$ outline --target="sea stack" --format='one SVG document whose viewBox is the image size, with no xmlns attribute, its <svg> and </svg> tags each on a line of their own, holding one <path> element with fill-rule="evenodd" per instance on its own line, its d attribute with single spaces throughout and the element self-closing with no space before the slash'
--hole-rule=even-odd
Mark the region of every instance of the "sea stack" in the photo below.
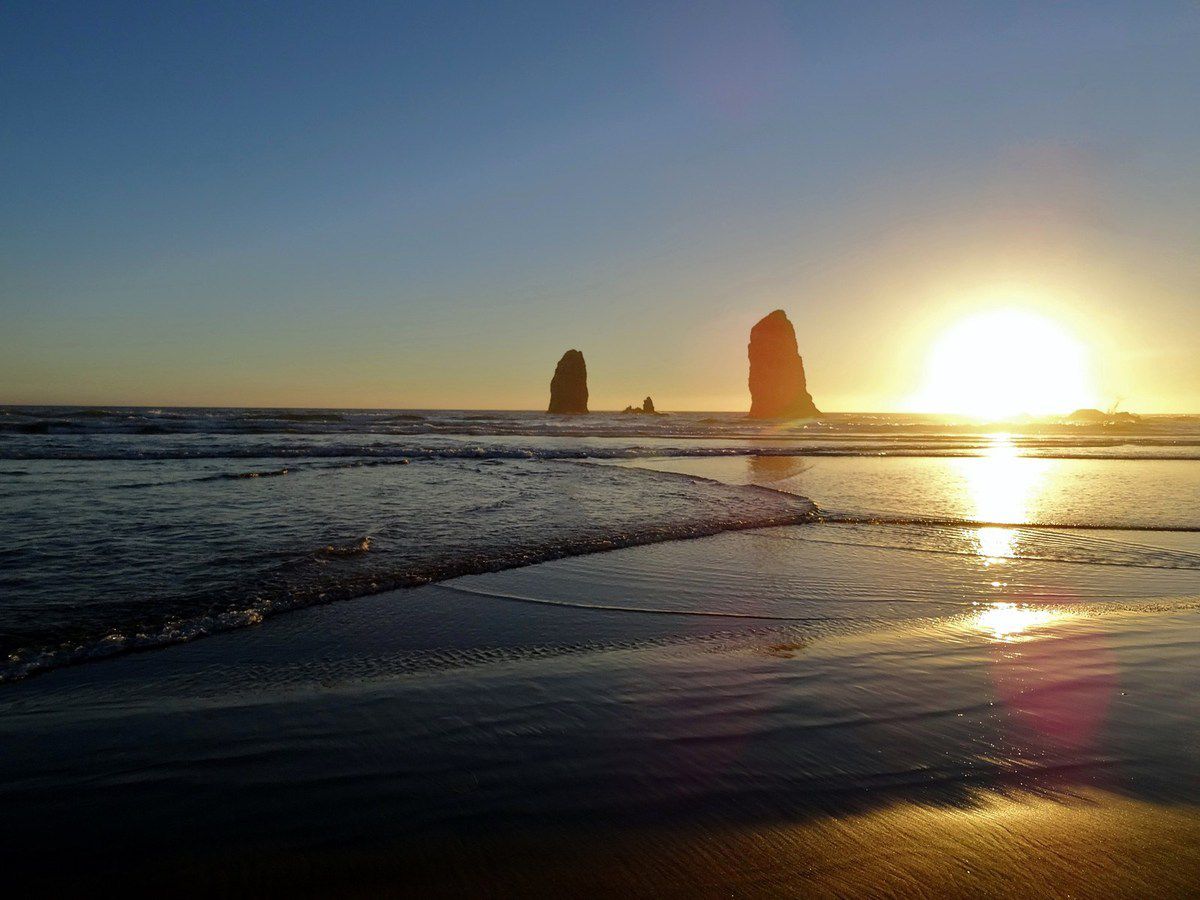
<svg viewBox="0 0 1200 900">
<path fill-rule="evenodd" d="M 794 327 L 783 310 L 775 310 L 761 320 L 752 328 L 748 347 L 749 367 L 749 388 L 752 400 L 749 417 L 761 419 L 786 418 L 807 418 L 820 415 L 807 389 L 803 362 L 799 354 Z"/>
<path fill-rule="evenodd" d="M 558 362 L 550 386 L 551 394 L 548 412 L 554 414 L 579 414 L 588 412 L 588 397 L 586 363 L 580 350 L 571 349 L 566 352 Z"/>
<path fill-rule="evenodd" d="M 630 414 L 658 416 L 667 415 L 656 411 L 652 398 L 647 396 L 640 407 L 628 406 L 623 410 L 623 413 Z"/>
</svg>

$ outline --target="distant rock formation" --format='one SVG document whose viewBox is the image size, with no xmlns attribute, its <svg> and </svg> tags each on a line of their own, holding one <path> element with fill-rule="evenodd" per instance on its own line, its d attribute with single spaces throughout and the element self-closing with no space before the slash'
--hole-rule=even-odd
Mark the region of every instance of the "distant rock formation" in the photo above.
<svg viewBox="0 0 1200 900">
<path fill-rule="evenodd" d="M 809 418 L 820 414 L 807 390 L 803 361 L 799 354 L 794 328 L 783 310 L 775 310 L 761 320 L 752 328 L 748 347 L 749 367 L 749 388 L 752 400 L 749 417 L 761 419 L 782 418 Z"/>
<path fill-rule="evenodd" d="M 657 415 L 665 415 L 656 411 L 651 397 L 647 396 L 643 402 L 641 407 L 628 406 L 622 411 L 625 413 L 634 414 Z"/>
<path fill-rule="evenodd" d="M 1116 424 L 1133 424 L 1139 421 L 1140 417 L 1133 413 L 1112 411 L 1106 412 L 1092 408 L 1084 408 L 1076 410 L 1065 417 L 1067 421 L 1075 423 L 1115 425 Z"/>
<path fill-rule="evenodd" d="M 566 352 L 558 362 L 550 386 L 551 395 L 548 412 L 554 414 L 580 414 L 588 412 L 588 394 L 586 364 L 581 351 L 571 349 Z"/>
</svg>

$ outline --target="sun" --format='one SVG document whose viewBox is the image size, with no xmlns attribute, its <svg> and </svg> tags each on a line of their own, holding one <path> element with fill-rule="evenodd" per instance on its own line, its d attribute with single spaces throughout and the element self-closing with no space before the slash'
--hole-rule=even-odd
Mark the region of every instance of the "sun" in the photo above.
<svg viewBox="0 0 1200 900">
<path fill-rule="evenodd" d="M 1095 405 L 1095 393 L 1091 384 L 1089 358 L 1085 346 L 1060 324 L 1040 314 L 1013 308 L 1001 308 L 973 315 L 952 326 L 935 341 L 928 356 L 925 383 L 920 393 L 909 402 L 914 411 L 958 414 L 981 418 L 1001 419 L 1022 414 L 1038 415 L 1064 414 L 1081 407 Z"/>
</svg>

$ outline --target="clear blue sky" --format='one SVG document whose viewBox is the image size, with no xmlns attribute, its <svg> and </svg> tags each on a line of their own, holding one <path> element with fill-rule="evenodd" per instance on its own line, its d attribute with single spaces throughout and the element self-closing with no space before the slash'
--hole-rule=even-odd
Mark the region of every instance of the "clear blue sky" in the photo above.
<svg viewBox="0 0 1200 900">
<path fill-rule="evenodd" d="M 0 12 L 0 402 L 542 407 L 555 360 L 569 346 L 585 351 L 595 407 L 621 407 L 650 393 L 663 408 L 745 408 L 745 339 L 755 319 L 779 306 L 794 318 L 816 401 L 825 408 L 896 408 L 919 387 L 923 353 L 954 319 L 993 302 L 1033 307 L 1081 336 L 1095 353 L 1097 391 L 1143 409 L 1200 411 L 1200 8 L 1195 2 L 963 3 L 128 3 L 4 2 Z"/>
</svg>

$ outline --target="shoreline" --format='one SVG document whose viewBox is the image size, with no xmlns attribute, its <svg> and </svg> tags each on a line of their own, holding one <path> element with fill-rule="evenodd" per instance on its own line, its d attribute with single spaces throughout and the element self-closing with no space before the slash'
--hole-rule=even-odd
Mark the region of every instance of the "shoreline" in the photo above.
<svg viewBox="0 0 1200 900">
<path fill-rule="evenodd" d="M 291 600 L 276 606 L 251 607 L 215 616 L 201 616 L 186 621 L 169 623 L 160 634 L 125 637 L 106 635 L 74 648 L 52 650 L 26 660 L 13 658 L 0 670 L 0 691 L 4 686 L 64 668 L 101 662 L 129 654 L 157 651 L 262 624 L 281 615 L 314 607 L 358 600 L 390 592 L 441 583 L 467 576 L 517 569 L 557 560 L 605 553 L 621 549 L 702 538 L 730 532 L 806 524 L 818 521 L 818 508 L 809 498 L 759 485 L 731 485 L 713 478 L 656 471 L 654 477 L 680 484 L 701 482 L 732 497 L 739 493 L 771 498 L 777 509 L 702 521 L 681 521 L 674 524 L 611 529 L 609 533 L 574 538 L 574 542 L 566 546 L 561 539 L 539 545 L 524 545 L 515 552 L 510 548 L 492 557 L 481 556 L 455 564 L 386 574 L 374 573 L 337 592 L 330 590 L 315 599 Z M 586 462 L 569 461 L 570 465 L 592 465 Z"/>
<path fill-rule="evenodd" d="M 948 896 L 1178 894 L 1198 874 L 1195 727 L 1200 718 L 1200 547 L 1195 534 L 991 527 L 961 517 L 1107 521 L 1152 508 L 1161 522 L 1194 523 L 1186 473 L 1113 462 L 1104 468 L 1002 457 L 978 462 L 639 460 L 642 466 L 475 462 L 303 472 L 286 477 L 175 483 L 133 502 L 166 501 L 162 550 L 223 527 L 237 561 L 277 547 L 324 547 L 306 563 L 331 581 L 403 561 L 404 548 L 438 547 L 457 563 L 504 545 L 522 565 L 300 610 L 202 640 L 54 671 L 0 687 L 0 733 L 9 778 L 0 787 L 9 873 L 47 878 L 66 857 L 73 888 L 118 883 L 129 893 L 193 892 L 496 895 L 580 894 L 878 896 L 899 890 Z M 519 551 L 530 540 L 567 543 L 620 526 L 712 521 L 741 519 L 744 528 L 539 561 Z M 887 525 L 820 522 L 808 496 L 877 522 L 894 506 L 951 524 Z M 142 577 L 214 564 L 195 552 L 180 558 L 142 552 L 130 560 Z M 30 512 L 55 525 L 54 495 L 80 506 L 78 481 L 46 482 Z M 94 479 L 97 502 L 129 503 L 101 471 L 91 464 L 63 470 Z M 776 510 L 806 523 L 760 526 Z M 71 562 L 76 544 L 37 547 Z M 246 527 L 224 528 L 228 507 Z"/>
<path fill-rule="evenodd" d="M 451 583 L 303 610 L 261 628 L 31 679 L 0 693 L 0 739 L 9 748 L 5 852 L 13 872 L 46 866 L 34 847 L 72 855 L 77 886 L 119 877 L 126 890 L 317 894 L 340 884 L 357 893 L 546 895 L 601 890 L 643 895 L 883 895 L 898 885 L 948 896 L 1012 894 L 1014 886 L 1084 896 L 1178 891 L 1199 873 L 1200 819 L 1188 802 L 1200 621 L 1194 601 L 1107 612 L 1050 605 L 1027 611 L 992 603 L 939 612 L 935 571 L 958 583 L 954 562 L 935 558 L 905 574 L 886 551 L 782 541 L 748 530 L 694 541 L 656 544 L 466 578 L 470 596 Z M 822 622 L 738 622 L 719 615 L 754 601 L 765 614 L 795 598 L 804 578 L 820 584 L 848 560 L 935 590 L 927 599 L 865 611 L 840 587 Z M 506 591 L 553 601 L 582 595 L 589 607 L 496 602 Z M 632 615 L 612 602 L 629 595 L 676 615 Z M 859 609 L 852 627 L 836 616 Z"/>
</svg>

